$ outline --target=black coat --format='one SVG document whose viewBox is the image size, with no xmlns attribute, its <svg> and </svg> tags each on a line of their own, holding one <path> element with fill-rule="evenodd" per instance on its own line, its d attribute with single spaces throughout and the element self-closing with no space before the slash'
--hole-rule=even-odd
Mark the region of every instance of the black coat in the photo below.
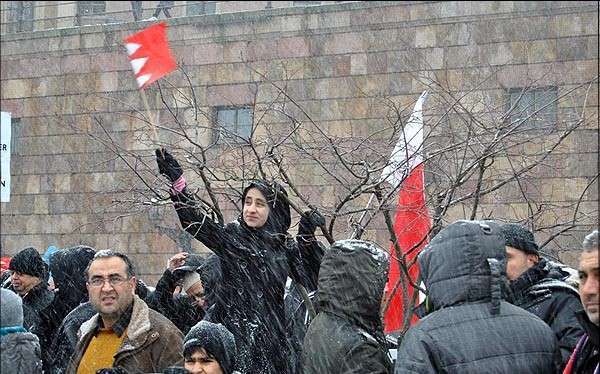
<svg viewBox="0 0 600 374">
<path fill-rule="evenodd" d="M 593 324 L 589 319 L 584 310 L 580 310 L 577 314 L 578 321 L 586 333 L 581 337 L 576 349 L 570 359 L 573 360 L 571 370 L 568 374 L 596 374 L 600 368 L 600 336 L 598 326 Z"/>
<path fill-rule="evenodd" d="M 317 315 L 310 325 L 305 336 L 302 355 L 304 374 L 376 373 L 391 373 L 393 369 L 387 350 L 380 313 L 381 301 L 387 278 L 389 263 L 386 253 L 368 242 L 352 240 L 337 241 L 324 256 L 319 275 L 318 288 Z"/>
<path fill-rule="evenodd" d="M 567 362 L 579 339 L 583 334 L 583 330 L 577 321 L 576 313 L 583 308 L 577 290 L 564 281 L 570 274 L 542 258 L 536 265 L 529 269 L 518 278 L 511 283 L 512 297 L 512 303 L 536 315 L 549 325 L 556 335 L 561 352 L 563 367 Z"/>
<path fill-rule="evenodd" d="M 96 314 L 96 311 L 89 301 L 80 305 L 70 312 L 64 319 L 58 329 L 58 331 L 48 351 L 52 353 L 48 357 L 47 365 L 51 374 L 61 374 L 65 373 L 71 356 L 74 352 L 78 339 L 78 331 L 82 324 Z"/>
<path fill-rule="evenodd" d="M 224 226 L 212 220 L 200 210 L 194 208 L 194 203 L 185 192 L 172 196 L 182 227 L 205 245 L 221 259 L 222 282 L 218 296 L 219 300 L 211 311 L 211 321 L 223 323 L 227 329 L 234 334 L 238 351 L 238 370 L 244 374 L 284 374 L 289 372 L 289 342 L 286 335 L 284 309 L 284 293 L 285 283 L 288 276 L 302 284 L 307 284 L 309 276 L 305 272 L 300 251 L 297 245 L 287 234 L 291 221 L 290 210 L 285 193 L 281 187 L 276 187 L 277 192 L 261 183 L 253 183 L 245 189 L 244 194 L 252 187 L 258 188 L 266 196 L 270 209 L 269 216 L 264 226 L 259 229 L 249 228 L 241 218 Z"/>
<path fill-rule="evenodd" d="M 177 284 L 177 279 L 169 269 L 167 268 L 158 282 L 154 291 L 157 305 L 157 311 L 166 317 L 181 330 L 183 334 L 187 334 L 191 328 L 203 318 L 205 314 L 201 307 L 194 305 L 189 297 L 185 295 L 178 295 L 174 297 L 173 294 Z"/>
<path fill-rule="evenodd" d="M 398 351 L 395 373 L 553 373 L 557 371 L 560 360 L 558 347 L 552 330 L 536 316 L 503 300 L 507 293 L 504 239 L 497 224 L 489 222 L 458 221 L 441 231 L 422 252 L 418 258 L 421 274 L 434 310 L 406 333 Z"/>
</svg>

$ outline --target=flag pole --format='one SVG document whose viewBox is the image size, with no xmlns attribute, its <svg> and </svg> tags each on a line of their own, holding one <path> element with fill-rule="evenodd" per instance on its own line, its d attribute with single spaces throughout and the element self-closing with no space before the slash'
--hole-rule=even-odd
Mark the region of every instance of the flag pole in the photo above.
<svg viewBox="0 0 600 374">
<path fill-rule="evenodd" d="M 158 133 L 156 128 L 157 126 L 154 120 L 153 119 L 152 113 L 150 109 L 146 95 L 144 90 L 142 89 L 140 93 L 142 97 L 143 103 L 145 107 L 153 132 L 153 138 L 154 142 L 158 145 Z"/>
</svg>

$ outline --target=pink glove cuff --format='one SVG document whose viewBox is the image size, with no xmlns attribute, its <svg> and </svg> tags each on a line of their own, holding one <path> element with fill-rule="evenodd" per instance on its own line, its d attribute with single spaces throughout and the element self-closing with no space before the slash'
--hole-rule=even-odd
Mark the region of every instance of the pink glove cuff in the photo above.
<svg viewBox="0 0 600 374">
<path fill-rule="evenodd" d="M 183 190 L 186 186 L 186 181 L 184 175 L 181 175 L 172 185 L 171 192 L 174 194 L 182 192 Z"/>
</svg>

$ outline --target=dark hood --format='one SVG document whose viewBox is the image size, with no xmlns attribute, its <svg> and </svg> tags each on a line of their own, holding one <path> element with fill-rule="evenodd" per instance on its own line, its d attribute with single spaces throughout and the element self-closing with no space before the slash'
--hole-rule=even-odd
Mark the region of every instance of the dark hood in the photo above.
<svg viewBox="0 0 600 374">
<path fill-rule="evenodd" d="M 197 270 L 204 286 L 207 304 L 212 305 L 216 303 L 222 278 L 221 262 L 218 256 L 213 254 L 208 256 L 202 265 Z"/>
<path fill-rule="evenodd" d="M 504 238 L 498 224 L 490 221 L 457 221 L 441 231 L 432 240 L 421 253 L 418 258 L 421 274 L 434 310 L 462 303 L 490 300 L 493 294 L 499 299 L 505 291 L 506 277 L 505 247 Z"/>
<path fill-rule="evenodd" d="M 80 290 L 86 288 L 85 270 L 95 254 L 95 250 L 87 246 L 76 246 L 71 248 L 59 250 L 53 254 L 50 266 L 50 271 L 52 272 L 55 285 L 61 290 Z"/>
<path fill-rule="evenodd" d="M 291 224 L 291 215 L 287 192 L 285 190 L 282 186 L 275 182 L 270 183 L 262 180 L 254 180 L 243 190 L 242 199 L 242 206 L 243 206 L 248 190 L 252 188 L 256 188 L 266 197 L 270 210 L 268 218 L 263 228 L 268 232 L 280 234 L 287 233 Z M 239 219 L 241 225 L 248 228 L 245 224 L 241 215 Z"/>
<path fill-rule="evenodd" d="M 326 311 L 351 321 L 356 325 L 368 331 L 383 331 L 380 315 L 381 302 L 387 278 L 389 267 L 389 261 L 388 254 L 373 243 L 357 240 L 342 240 L 334 243 L 324 256 L 319 273 L 317 311 Z"/>
</svg>

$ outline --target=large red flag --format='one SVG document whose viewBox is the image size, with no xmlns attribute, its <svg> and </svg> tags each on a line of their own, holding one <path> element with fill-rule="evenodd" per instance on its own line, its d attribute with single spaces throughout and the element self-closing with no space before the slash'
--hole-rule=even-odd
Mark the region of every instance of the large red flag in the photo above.
<svg viewBox="0 0 600 374">
<path fill-rule="evenodd" d="M 423 142 L 423 123 L 422 106 L 427 96 L 427 92 L 423 92 L 416 104 L 409 120 L 404 129 L 387 165 L 382 174 L 382 178 L 396 187 L 400 186 L 398 202 L 394 224 L 394 230 L 401 253 L 396 253 L 395 245 L 391 246 L 391 261 L 386 290 L 386 298 L 390 298 L 384 317 L 385 332 L 390 332 L 402 328 L 404 314 L 409 312 L 404 305 L 404 299 L 411 301 L 416 290 L 408 282 L 404 291 L 400 281 L 401 271 L 398 261 L 405 254 L 405 264 L 411 263 L 427 243 L 427 235 L 431 226 L 431 222 L 425 201 L 424 186 L 424 166 L 421 154 Z M 411 282 L 416 283 L 419 273 L 417 262 L 408 269 Z M 417 318 L 413 317 L 410 322 L 415 323 Z"/>
<path fill-rule="evenodd" d="M 174 70 L 176 67 L 176 63 L 170 51 L 166 35 L 166 29 L 167 25 L 164 23 L 159 23 L 130 36 L 125 39 L 127 52 L 134 71 L 139 88 L 142 89 Z"/>
</svg>

